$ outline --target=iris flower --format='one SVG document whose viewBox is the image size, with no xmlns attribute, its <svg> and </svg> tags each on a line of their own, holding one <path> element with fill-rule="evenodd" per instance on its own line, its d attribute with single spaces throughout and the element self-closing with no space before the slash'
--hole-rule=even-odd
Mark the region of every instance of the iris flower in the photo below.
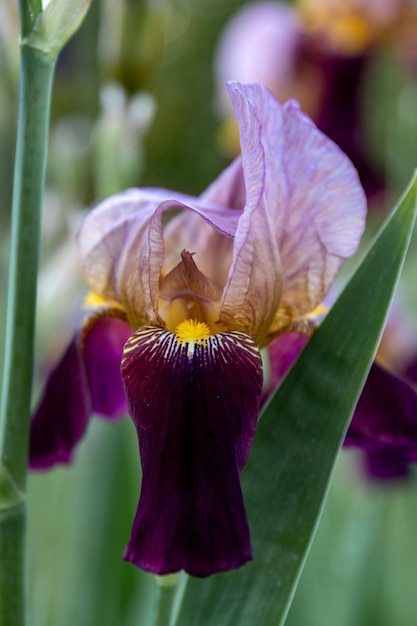
<svg viewBox="0 0 417 626">
<path fill-rule="evenodd" d="M 401 338 L 396 325 L 405 321 L 391 317 L 385 330 L 381 345 L 371 369 L 356 407 L 343 444 L 346 448 L 355 448 L 361 451 L 365 478 L 373 482 L 384 483 L 395 480 L 407 478 L 410 474 L 411 465 L 417 462 L 417 396 L 414 360 L 404 360 L 406 350 L 402 342 L 407 341 L 410 354 L 410 348 L 415 349 L 410 340 L 409 328 L 403 330 L 405 336 Z M 269 374 L 268 384 L 264 389 L 264 401 L 279 384 L 308 341 L 308 336 L 295 332 L 281 334 L 268 346 Z M 396 343 L 395 349 L 397 356 L 393 354 L 392 342 Z"/>
<path fill-rule="evenodd" d="M 410 0 L 303 0 L 293 3 L 269 1 L 246 3 L 234 14 L 222 33 L 218 43 L 215 65 L 219 113 L 226 118 L 225 137 L 234 137 L 233 128 L 229 122 L 230 106 L 224 90 L 224 81 L 231 76 L 243 82 L 255 81 L 264 83 L 279 98 L 296 97 L 324 133 L 335 141 L 354 163 L 369 199 L 379 200 L 384 191 L 386 182 L 370 158 L 362 128 L 363 87 L 370 64 L 378 49 L 383 49 L 387 43 L 395 42 L 397 56 L 412 57 L 412 46 L 407 43 L 414 40 L 415 8 Z"/>
<path fill-rule="evenodd" d="M 256 84 L 227 84 L 240 128 L 241 154 L 199 198 L 164 189 L 132 189 L 109 198 L 85 217 L 78 239 L 82 273 L 90 289 L 92 310 L 49 379 L 32 423 L 30 461 L 33 469 L 70 462 L 74 447 L 84 434 L 92 410 L 114 419 L 128 410 L 137 431 L 142 469 L 140 498 L 125 559 L 148 571 L 163 575 L 183 569 L 198 577 L 240 566 L 252 557 L 249 529 L 240 486 L 240 475 L 250 451 L 260 407 L 263 377 L 260 350 L 281 333 L 293 330 L 310 331 L 308 315 L 323 299 L 344 259 L 355 253 L 364 227 L 366 201 L 355 168 L 335 144 L 323 135 L 293 101 L 282 106 L 266 88 Z"/>
</svg>

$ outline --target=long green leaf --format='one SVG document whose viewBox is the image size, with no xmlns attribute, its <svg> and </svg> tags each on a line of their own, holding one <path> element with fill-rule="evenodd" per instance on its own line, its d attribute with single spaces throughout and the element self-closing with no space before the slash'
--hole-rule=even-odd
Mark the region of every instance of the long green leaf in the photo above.
<svg viewBox="0 0 417 626">
<path fill-rule="evenodd" d="M 242 482 L 251 530 L 255 561 L 238 570 L 203 580 L 190 579 L 176 622 L 178 626 L 197 624 L 201 626 L 276 626 L 284 621 L 323 506 L 335 460 L 355 405 L 375 354 L 412 233 L 416 211 L 417 178 L 414 178 L 406 192 L 380 232 L 364 260 L 273 398 L 265 409 L 259 425 L 248 465 L 243 474 Z"/>
</svg>

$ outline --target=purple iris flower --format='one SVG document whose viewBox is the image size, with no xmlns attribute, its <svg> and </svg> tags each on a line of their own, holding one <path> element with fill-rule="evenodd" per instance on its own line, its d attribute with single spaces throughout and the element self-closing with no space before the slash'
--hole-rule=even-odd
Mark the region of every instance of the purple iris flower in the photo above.
<svg viewBox="0 0 417 626">
<path fill-rule="evenodd" d="M 343 260 L 355 253 L 365 224 L 366 201 L 354 167 L 337 146 L 323 135 L 293 101 L 282 106 L 267 88 L 254 84 L 229 83 L 228 88 L 239 124 L 242 153 L 199 198 L 161 189 L 132 189 L 107 199 L 86 216 L 79 233 L 78 242 L 82 273 L 91 290 L 89 315 L 50 378 L 32 422 L 30 464 L 35 470 L 70 461 L 76 445 L 85 432 L 92 410 L 114 419 L 128 410 L 137 431 L 142 469 L 140 498 L 125 559 L 148 571 L 163 575 L 183 569 L 197 577 L 241 566 L 252 557 L 249 530 L 240 485 L 240 475 L 250 451 L 260 407 L 263 378 L 260 350 L 281 333 L 308 327 L 307 316 L 324 298 Z"/>
<path fill-rule="evenodd" d="M 416 380 L 412 378 L 413 364 L 403 371 L 393 372 L 376 360 L 373 364 L 358 402 L 344 441 L 344 447 L 360 449 L 363 453 L 365 476 L 372 481 L 383 482 L 407 477 L 410 472 L 410 465 L 417 462 L 417 393 L 414 385 Z M 264 399 L 276 388 L 307 343 L 308 336 L 296 332 L 279 335 L 268 347 L 270 365 L 270 377 Z M 389 327 L 386 332 L 392 332 Z"/>
<path fill-rule="evenodd" d="M 280 99 L 297 98 L 322 131 L 337 143 L 354 163 L 369 199 L 379 199 L 385 188 L 385 181 L 369 157 L 361 122 L 363 85 L 367 70 L 377 48 L 392 40 L 402 43 L 407 26 L 414 22 L 414 4 L 409 0 L 298 0 L 292 5 L 278 1 L 265 1 L 245 4 L 233 16 L 220 36 L 215 61 L 215 75 L 218 88 L 218 106 L 220 114 L 227 119 L 231 112 L 224 88 L 225 81 L 232 77 L 243 82 L 255 81 L 264 84 Z M 227 136 L 234 136 L 227 125 Z"/>
</svg>

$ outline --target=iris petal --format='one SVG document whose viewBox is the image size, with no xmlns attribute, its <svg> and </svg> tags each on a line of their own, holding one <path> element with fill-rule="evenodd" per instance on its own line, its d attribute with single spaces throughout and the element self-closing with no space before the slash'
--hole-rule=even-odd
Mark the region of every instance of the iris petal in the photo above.
<svg viewBox="0 0 417 626">
<path fill-rule="evenodd" d="M 53 466 L 58 463 L 67 463 L 71 461 L 73 448 L 82 437 L 87 427 L 91 410 L 91 397 L 89 391 L 87 375 L 81 355 L 81 336 L 76 334 L 58 365 L 51 373 L 39 405 L 31 423 L 29 458 L 30 469 L 45 469 Z"/>
<path fill-rule="evenodd" d="M 237 230 L 234 242 L 234 258 L 226 287 L 223 306 L 228 316 L 236 301 L 243 311 L 245 302 L 239 302 L 235 286 L 242 299 L 243 286 L 238 269 L 243 266 L 247 268 L 242 274 L 252 276 L 252 283 L 261 285 L 267 275 L 270 281 L 261 287 L 264 319 L 257 320 L 251 334 L 260 341 L 259 326 L 266 326 L 269 320 L 266 312 L 275 302 L 274 291 L 282 273 L 283 283 L 279 309 L 271 328 L 268 340 L 279 333 L 292 328 L 291 320 L 307 314 L 322 301 L 343 261 L 356 251 L 364 228 L 366 211 L 366 200 L 356 172 L 350 161 L 337 146 L 318 130 L 310 119 L 291 101 L 282 106 L 267 89 L 257 85 L 247 85 L 231 82 L 228 86 L 239 124 L 242 153 L 242 163 L 247 191 L 246 206 Z M 257 290 L 251 288 L 248 292 L 258 300 Z M 273 243 L 279 252 L 280 270 L 275 249 Z"/>
<path fill-rule="evenodd" d="M 103 317 L 97 321 L 85 340 L 84 347 L 84 360 L 86 365 L 92 401 L 92 411 L 109 418 L 118 418 L 127 415 L 127 405 L 120 374 L 120 365 L 123 347 L 132 333 L 131 327 L 125 322 L 116 318 Z"/>
<path fill-rule="evenodd" d="M 142 467 L 142 485 L 140 499 L 130 540 L 125 553 L 125 559 L 146 570 L 159 574 L 166 574 L 183 569 L 195 576 L 205 576 L 240 566 L 252 557 L 248 525 L 240 485 L 240 473 L 247 459 L 256 427 L 262 384 L 262 367 L 258 347 L 248 335 L 238 331 L 214 335 L 206 340 L 206 345 L 179 343 L 175 334 L 148 325 L 138 330 L 126 344 L 122 364 L 122 371 L 130 412 L 137 430 Z"/>
<path fill-rule="evenodd" d="M 370 476 L 376 478 L 394 478 L 405 473 L 408 463 L 417 461 L 417 395 L 414 389 L 403 380 L 395 376 L 382 367 L 374 363 L 371 369 L 365 386 L 358 403 L 344 443 L 345 446 L 354 446 L 363 449 L 367 456 L 367 466 Z"/>
<path fill-rule="evenodd" d="M 81 332 L 74 337 L 61 360 L 51 373 L 38 406 L 31 423 L 29 461 L 31 469 L 45 469 L 60 463 L 66 464 L 72 460 L 73 450 L 85 433 L 91 412 L 95 411 L 109 418 L 117 418 L 127 414 L 127 410 L 120 373 L 120 362 L 124 343 L 131 334 L 131 328 L 121 319 L 104 317 L 91 321 L 91 328 L 83 341 Z"/>
</svg>

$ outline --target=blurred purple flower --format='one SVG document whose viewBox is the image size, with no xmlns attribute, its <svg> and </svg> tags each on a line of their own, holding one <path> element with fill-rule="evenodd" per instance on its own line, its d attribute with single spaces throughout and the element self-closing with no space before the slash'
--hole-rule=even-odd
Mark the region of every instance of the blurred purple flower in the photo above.
<svg viewBox="0 0 417 626">
<path fill-rule="evenodd" d="M 301 0 L 292 7 L 283 2 L 260 2 L 244 5 L 230 20 L 220 38 L 215 59 L 215 74 L 217 85 L 219 114 L 227 119 L 230 114 L 230 106 L 225 97 L 224 83 L 228 80 L 251 81 L 263 83 L 280 99 L 297 98 L 322 131 L 337 143 L 355 165 L 368 197 L 374 199 L 383 192 L 385 184 L 382 176 L 369 159 L 361 126 L 361 93 L 365 73 L 375 48 L 395 35 L 401 44 L 413 7 L 411 0 L 355 0 Z"/>
<path fill-rule="evenodd" d="M 414 386 L 417 380 L 413 375 L 414 360 L 405 360 L 401 368 L 398 355 L 392 354 L 391 363 L 381 364 L 381 357 L 386 361 L 390 356 L 382 344 L 388 344 L 392 341 L 399 342 L 399 331 L 396 326 L 398 318 L 388 322 L 377 358 L 370 370 L 368 377 L 354 413 L 343 446 L 357 448 L 364 452 L 365 475 L 373 481 L 384 481 L 407 477 L 411 463 L 417 462 L 417 393 Z M 308 337 L 298 333 L 289 333 L 277 337 L 268 347 L 270 366 L 270 375 L 264 399 L 277 387 L 308 341 Z M 395 374 L 386 367 L 396 365 Z"/>
<path fill-rule="evenodd" d="M 258 416 L 263 378 L 259 349 L 284 332 L 309 329 L 308 314 L 324 299 L 343 260 L 356 251 L 364 226 L 366 203 L 357 174 L 347 157 L 292 102 L 282 106 L 265 87 L 232 83 L 228 87 L 239 124 L 242 153 L 199 198 L 161 189 L 133 189 L 109 198 L 86 216 L 77 239 L 83 275 L 93 294 L 91 302 L 96 304 L 49 380 L 32 423 L 30 458 L 32 468 L 45 468 L 71 459 L 73 449 L 84 433 L 92 410 L 114 419 L 125 411 L 122 379 L 129 412 L 137 430 L 142 468 L 142 484 L 139 504 L 125 558 L 143 569 L 162 575 L 182 569 L 198 577 L 240 566 L 252 557 L 248 525 L 240 485 L 240 474 L 248 458 Z M 164 213 L 175 209 L 175 215 L 166 223 Z"/>
</svg>

